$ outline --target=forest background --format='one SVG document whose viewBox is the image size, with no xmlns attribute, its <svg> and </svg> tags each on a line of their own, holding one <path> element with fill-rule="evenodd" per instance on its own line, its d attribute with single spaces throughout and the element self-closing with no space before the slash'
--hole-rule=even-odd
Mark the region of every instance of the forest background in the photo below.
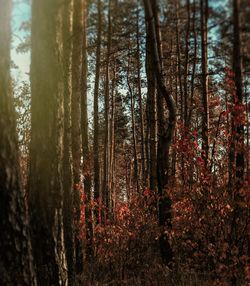
<svg viewBox="0 0 250 286">
<path fill-rule="evenodd" d="M 250 25 L 248 19 L 250 15 L 249 0 L 170 0 L 166 1 L 86 0 L 48 0 L 18 1 L 0 0 L 0 231 L 0 285 L 248 285 L 250 281 L 250 208 L 249 119 Z"/>
</svg>

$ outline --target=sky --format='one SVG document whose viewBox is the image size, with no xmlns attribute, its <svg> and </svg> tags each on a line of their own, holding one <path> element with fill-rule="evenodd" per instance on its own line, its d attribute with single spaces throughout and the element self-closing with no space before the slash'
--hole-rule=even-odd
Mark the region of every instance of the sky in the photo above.
<svg viewBox="0 0 250 286">
<path fill-rule="evenodd" d="M 20 28 L 22 23 L 30 19 L 31 11 L 31 7 L 28 1 L 17 0 L 13 2 L 12 19 L 12 41 L 11 58 L 14 63 L 18 66 L 18 69 L 12 69 L 12 75 L 17 81 L 29 80 L 29 75 L 28 75 L 30 68 L 30 53 L 17 53 L 16 49 L 18 45 L 22 42 L 27 34 L 28 33 Z"/>
</svg>

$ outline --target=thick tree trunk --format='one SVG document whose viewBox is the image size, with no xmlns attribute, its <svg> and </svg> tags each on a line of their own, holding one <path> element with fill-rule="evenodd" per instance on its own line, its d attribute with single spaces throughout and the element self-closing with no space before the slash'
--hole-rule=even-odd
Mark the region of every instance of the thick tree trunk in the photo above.
<svg viewBox="0 0 250 286">
<path fill-rule="evenodd" d="M 65 285 L 67 278 L 66 267 L 66 261 L 64 253 L 64 245 L 62 211 L 62 204 L 63 188 L 62 184 L 63 140 L 63 98 L 64 94 L 62 52 L 62 6 L 60 0 L 49 1 L 51 0 L 34 0 L 32 4 L 31 73 L 31 92 L 32 96 L 31 109 L 31 133 L 29 195 L 32 235 L 32 243 L 38 282 L 39 285 Z"/>
<path fill-rule="evenodd" d="M 5 0 L 0 0 L 0 65 L 0 254 L 0 285 L 4 285 L 8 286 L 15 285 L 36 285 L 36 281 L 34 272 L 28 224 L 27 210 L 24 198 L 24 193 L 21 187 L 19 169 L 18 146 L 16 131 L 16 123 L 14 107 L 11 87 L 10 66 L 10 53 L 11 31 L 10 19 L 11 9 L 11 1 Z"/>
</svg>

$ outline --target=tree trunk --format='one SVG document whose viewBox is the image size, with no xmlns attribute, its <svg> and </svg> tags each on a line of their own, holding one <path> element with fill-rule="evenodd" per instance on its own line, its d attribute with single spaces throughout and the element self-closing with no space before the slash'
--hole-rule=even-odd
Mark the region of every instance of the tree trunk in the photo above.
<svg viewBox="0 0 250 286">
<path fill-rule="evenodd" d="M 130 98 L 130 107 L 132 126 L 131 125 L 132 131 L 133 150 L 134 164 L 133 181 L 133 185 L 136 185 L 137 194 L 139 191 L 139 187 L 138 180 L 139 182 L 138 173 L 138 164 L 137 147 L 136 132 L 135 127 L 135 123 L 134 104 L 134 94 L 131 86 L 129 77 L 130 73 L 130 58 L 128 58 L 127 77 L 127 82 Z"/>
<path fill-rule="evenodd" d="M 115 95 L 116 89 L 115 91 L 116 85 L 116 66 L 114 66 L 113 71 L 112 85 L 111 96 L 111 107 L 110 126 L 110 146 L 109 157 L 110 155 L 109 164 L 109 193 L 110 191 L 109 198 L 110 204 L 109 208 L 113 217 L 113 210 L 114 202 L 113 204 L 114 196 L 113 198 L 114 192 L 113 186 L 114 178 L 114 170 L 115 150 L 115 131 L 114 133 L 115 127 Z"/>
<path fill-rule="evenodd" d="M 140 58 L 141 54 L 140 47 L 140 29 L 139 24 L 140 26 L 139 19 L 139 3 L 137 3 L 137 24 L 136 29 L 137 49 L 137 56 L 136 54 L 137 60 L 137 69 L 138 99 L 139 107 L 140 123 L 140 127 L 141 155 L 141 180 L 144 188 L 146 186 L 146 182 L 145 155 L 145 145 L 144 124 L 144 115 L 142 99 L 141 80 L 141 63 Z"/>
<path fill-rule="evenodd" d="M 82 101 L 81 105 L 82 127 L 82 142 L 83 164 L 84 188 L 84 192 L 86 196 L 85 218 L 86 228 L 86 258 L 89 262 L 91 260 L 93 253 L 93 228 L 92 219 L 91 196 L 91 187 L 92 183 L 90 167 L 90 162 L 89 164 L 90 156 L 89 144 L 88 131 L 88 120 L 87 97 L 87 76 L 88 72 L 87 59 L 87 16 L 88 12 L 87 1 L 85 1 L 84 6 L 84 11 L 83 34 L 83 40 L 82 63 L 82 98 L 81 96 Z"/>
<path fill-rule="evenodd" d="M 69 285 L 75 285 L 75 252 L 74 233 L 74 229 L 73 196 L 73 179 L 72 158 L 71 141 L 72 143 L 71 132 L 71 109 L 72 87 L 71 73 L 72 61 L 72 43 L 71 39 L 72 35 L 72 0 L 68 0 L 64 3 L 63 10 L 63 53 L 64 87 L 64 126 L 63 149 L 63 191 L 64 189 L 63 198 L 63 217 L 64 227 L 65 247 L 68 269 L 68 281 Z"/>
<path fill-rule="evenodd" d="M 0 11 L 0 78 L 0 169 L 0 247 L 0 284 L 8 286 L 15 285 L 36 285 L 36 281 L 33 267 L 33 263 L 28 226 L 27 208 L 24 198 L 24 193 L 21 187 L 19 168 L 18 145 L 16 131 L 16 121 L 12 93 L 11 87 L 10 66 L 10 52 L 11 30 L 10 20 L 11 8 L 11 1 L 5 0 L 0 0 Z"/>
<path fill-rule="evenodd" d="M 109 109 L 110 111 L 109 102 L 109 95 L 110 87 L 109 89 L 110 81 L 110 73 L 109 71 L 110 67 L 110 63 L 111 41 L 112 32 L 111 21 L 111 1 L 109 0 L 108 15 L 108 26 L 107 53 L 106 57 L 105 76 L 105 93 L 104 97 L 105 103 L 104 101 L 105 109 L 105 128 L 104 149 L 104 156 L 103 161 L 104 159 L 103 174 L 103 188 L 102 186 L 103 194 L 103 202 L 105 207 L 104 214 L 105 220 L 106 222 L 106 218 L 109 213 L 109 187 L 108 189 L 109 183 L 109 138 L 110 140 L 109 133 Z"/>
<path fill-rule="evenodd" d="M 82 239 L 80 236 L 80 229 L 83 223 L 80 221 L 81 213 L 81 208 L 80 193 L 82 185 L 81 178 L 81 148 L 82 144 L 81 129 L 81 110 L 82 76 L 82 63 L 83 41 L 83 14 L 84 0 L 73 0 L 73 39 L 72 62 L 72 95 L 71 102 L 72 108 L 71 112 L 72 122 L 72 147 L 73 169 L 74 201 L 74 205 L 75 213 L 74 217 L 75 225 L 75 240 L 76 262 L 76 273 L 81 273 L 83 266 L 83 258 Z"/>
<path fill-rule="evenodd" d="M 233 68 L 235 83 L 236 94 L 234 97 L 234 106 L 241 106 L 243 103 L 243 98 L 242 75 L 242 70 L 241 49 L 240 32 L 239 9 L 239 0 L 233 0 L 233 22 L 234 30 L 233 35 L 234 33 L 233 50 Z M 244 171 L 245 167 L 244 156 L 244 127 L 243 122 L 237 120 L 237 115 L 239 118 L 240 113 L 244 110 L 236 112 L 235 117 L 233 120 L 235 125 L 234 126 L 236 134 L 235 138 L 236 140 L 236 164 L 235 162 L 236 169 L 235 178 L 236 176 L 235 184 L 239 190 L 242 185 L 244 180 Z"/>
<path fill-rule="evenodd" d="M 148 160 L 147 160 L 149 180 L 149 186 L 150 190 L 156 190 L 157 186 L 157 168 L 156 164 L 157 160 L 157 148 L 156 146 L 157 142 L 156 135 L 157 129 L 156 122 L 157 124 L 156 103 L 156 81 L 154 73 L 152 56 L 151 48 L 150 46 L 153 40 L 151 34 L 147 33 L 146 38 L 146 62 L 147 88 L 147 123 L 148 133 L 147 135 L 149 148 L 148 149 Z M 148 25 L 147 21 L 145 25 Z M 147 26 L 147 31 L 149 28 Z"/>
<path fill-rule="evenodd" d="M 100 196 L 100 178 L 99 155 L 99 104 L 98 100 L 99 96 L 99 89 L 100 73 L 101 41 L 101 27 L 102 23 L 101 6 L 101 0 L 98 0 L 98 8 L 97 6 L 98 12 L 97 32 L 97 36 L 96 45 L 97 45 L 96 52 L 96 68 L 95 75 L 94 98 L 94 140 L 93 144 L 94 164 L 94 198 L 97 205 L 97 206 L 94 213 L 95 213 L 95 222 L 99 224 L 99 218 Z"/>
<path fill-rule="evenodd" d="M 208 60 L 207 62 L 208 54 L 208 37 L 207 33 L 208 15 L 208 0 L 201 0 L 200 2 L 201 32 L 201 43 L 202 65 L 202 103 L 203 107 L 202 120 L 202 156 L 204 160 L 205 173 L 207 170 L 207 168 L 209 156 L 209 133 L 208 135 L 209 129 L 209 109 L 208 86 Z"/>
<path fill-rule="evenodd" d="M 171 200 L 167 194 L 167 189 L 169 181 L 169 150 L 174 134 L 176 119 L 176 109 L 174 100 L 164 84 L 164 80 L 162 72 L 161 41 L 159 26 L 158 5 L 157 1 L 144 0 L 145 10 L 148 26 L 147 32 L 151 37 L 150 48 L 153 56 L 152 58 L 155 69 L 155 75 L 157 83 L 158 98 L 157 96 L 158 118 L 162 120 L 158 122 L 159 127 L 159 136 L 157 160 L 158 193 L 160 198 L 159 201 L 159 224 L 162 229 L 162 232 L 160 238 L 160 248 L 163 261 L 167 264 L 172 263 L 172 250 L 166 230 L 170 230 L 172 226 L 171 217 Z M 164 99 L 169 111 L 168 125 L 162 121 L 163 114 L 162 105 Z"/>
<path fill-rule="evenodd" d="M 67 268 L 64 253 L 63 221 L 62 216 L 62 198 L 63 194 L 62 177 L 63 168 L 62 167 L 63 158 L 62 154 L 63 148 L 63 106 L 64 86 L 63 82 L 62 27 L 62 6 L 60 0 L 49 1 L 51 0 L 34 0 L 32 4 L 31 75 L 31 92 L 32 96 L 31 107 L 31 132 L 30 155 L 29 197 L 32 235 L 32 243 L 38 282 L 39 285 L 65 285 L 67 278 Z"/>
</svg>

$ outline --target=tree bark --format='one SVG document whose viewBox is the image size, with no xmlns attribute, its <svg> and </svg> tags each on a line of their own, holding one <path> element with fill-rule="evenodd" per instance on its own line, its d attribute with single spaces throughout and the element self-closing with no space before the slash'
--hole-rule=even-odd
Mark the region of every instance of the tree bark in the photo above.
<svg viewBox="0 0 250 286">
<path fill-rule="evenodd" d="M 93 144 L 94 164 L 94 198 L 97 205 L 97 206 L 94 213 L 95 213 L 95 222 L 99 224 L 99 218 L 100 196 L 100 177 L 99 154 L 99 98 L 99 90 L 100 72 L 101 50 L 101 27 L 102 23 L 101 4 L 101 0 L 98 0 L 98 5 L 97 9 L 98 9 L 97 35 L 96 46 L 97 46 L 96 51 L 96 66 L 95 75 L 94 98 L 94 140 Z"/>
<path fill-rule="evenodd" d="M 75 251 L 74 234 L 73 191 L 73 179 L 72 156 L 71 144 L 72 140 L 71 135 L 71 110 L 72 88 L 72 80 L 71 76 L 72 60 L 72 14 L 73 4 L 72 0 L 68 0 L 64 2 L 63 11 L 63 59 L 64 81 L 64 126 L 63 149 L 63 217 L 64 227 L 65 247 L 68 269 L 68 281 L 69 285 L 74 285 L 76 272 L 75 265 Z"/>
<path fill-rule="evenodd" d="M 202 69 L 202 103 L 203 107 L 202 120 L 202 156 L 204 160 L 205 171 L 207 171 L 208 162 L 209 156 L 209 109 L 208 86 L 208 60 L 207 62 L 208 54 L 208 33 L 207 29 L 208 21 L 208 0 L 201 0 L 200 2 L 201 32 L 201 39 Z"/>
<path fill-rule="evenodd" d="M 103 201 L 105 208 L 104 213 L 105 221 L 110 211 L 109 208 L 109 187 L 108 189 L 109 183 L 109 138 L 110 140 L 109 132 L 110 134 L 109 125 L 109 112 L 110 108 L 109 104 L 110 80 L 110 71 L 109 73 L 110 65 L 111 41 L 112 34 L 111 19 L 111 1 L 109 0 L 108 13 L 108 27 L 107 50 L 105 72 L 105 93 L 104 97 L 105 103 L 104 101 L 105 109 L 105 128 L 104 149 L 104 157 L 103 159 L 104 163 L 103 170 L 103 188 L 102 186 L 103 194 Z"/>
<path fill-rule="evenodd" d="M 60 0 L 49 1 L 51 0 L 34 0 L 32 4 L 31 75 L 31 132 L 30 155 L 29 198 L 31 220 L 33 253 L 36 267 L 38 283 L 40 285 L 65 285 L 67 278 L 67 270 L 64 247 L 62 208 L 63 186 L 62 187 L 63 137 L 63 106 L 64 86 L 63 82 L 62 25 L 62 6 Z"/>
<path fill-rule="evenodd" d="M 75 228 L 75 241 L 76 263 L 76 273 L 81 273 L 83 268 L 83 252 L 82 239 L 80 236 L 80 229 L 83 222 L 80 221 L 81 215 L 81 206 L 80 193 L 82 189 L 81 174 L 81 154 L 82 156 L 81 148 L 82 144 L 81 123 L 81 110 L 82 76 L 82 63 L 83 41 L 83 14 L 84 0 L 74 0 L 73 5 L 73 39 L 72 62 L 72 95 L 71 102 L 72 108 L 71 112 L 72 122 L 72 148 L 73 168 L 74 202 L 75 216 L 74 214 Z"/>
<path fill-rule="evenodd" d="M 141 54 L 140 45 L 140 29 L 139 24 L 140 26 L 139 12 L 140 14 L 139 7 L 139 3 L 137 3 L 137 19 L 136 34 L 136 38 L 137 52 L 136 50 L 137 56 L 136 54 L 137 60 L 137 69 L 138 99 L 139 107 L 140 123 L 140 127 L 141 155 L 141 180 L 144 188 L 146 185 L 146 178 L 145 149 L 144 120 L 144 114 L 142 98 L 141 81 L 141 63 L 140 58 Z"/>
<path fill-rule="evenodd" d="M 82 93 L 81 98 L 82 102 L 81 105 L 82 127 L 82 141 L 83 163 L 84 189 L 84 192 L 86 196 L 85 218 L 86 228 L 86 258 L 89 262 L 91 260 L 93 253 L 93 228 L 92 219 L 91 196 L 91 189 L 92 181 L 90 167 L 90 161 L 89 163 L 90 157 L 89 143 L 88 130 L 88 124 L 87 87 L 87 76 L 88 72 L 87 53 L 87 16 L 88 12 L 87 1 L 85 1 L 84 6 L 84 11 L 83 34 L 83 40 L 82 63 Z"/>
<path fill-rule="evenodd" d="M 151 40 L 150 45 L 153 58 L 153 65 L 155 68 L 155 74 L 157 85 L 158 97 L 157 95 L 158 118 L 162 119 L 163 115 L 162 104 L 164 100 L 168 108 L 169 113 L 168 124 L 162 125 L 163 121 L 159 122 L 159 135 L 157 161 L 158 192 L 160 198 L 159 201 L 159 224 L 162 229 L 162 232 L 160 238 L 160 248 L 163 261 L 167 264 L 171 264 L 173 256 L 172 249 L 170 245 L 168 236 L 166 232 L 166 227 L 168 230 L 172 228 L 171 215 L 171 200 L 166 192 L 169 181 L 169 150 L 174 134 L 176 119 L 176 106 L 173 98 L 165 86 L 162 71 L 161 43 L 159 27 L 159 18 L 157 10 L 158 8 L 157 1 L 144 0 L 145 11 L 147 19 L 148 27 L 147 33 L 151 35 Z"/>
<path fill-rule="evenodd" d="M 156 136 L 157 128 L 156 99 L 156 79 L 154 74 L 151 45 L 152 41 L 153 41 L 151 33 L 147 33 L 146 38 L 146 64 L 147 86 L 147 128 L 148 132 L 147 136 L 149 148 L 148 149 L 148 158 L 147 162 L 149 179 L 149 186 L 150 190 L 156 190 L 157 186 L 157 168 L 156 164 L 157 160 L 157 146 L 156 148 L 157 142 Z M 147 21 L 145 25 L 148 25 Z M 149 28 L 147 26 L 147 31 Z"/>
<path fill-rule="evenodd" d="M 0 169 L 0 254 L 0 284 L 8 286 L 15 285 L 36 285 L 35 273 L 34 272 L 30 238 L 28 226 L 28 216 L 26 203 L 24 197 L 24 192 L 21 186 L 19 167 L 18 144 L 16 130 L 16 121 L 11 87 L 10 66 L 10 53 L 11 31 L 10 17 L 11 11 L 11 1 L 5 0 L 0 0 L 0 11 L 0 78 Z"/>
</svg>

